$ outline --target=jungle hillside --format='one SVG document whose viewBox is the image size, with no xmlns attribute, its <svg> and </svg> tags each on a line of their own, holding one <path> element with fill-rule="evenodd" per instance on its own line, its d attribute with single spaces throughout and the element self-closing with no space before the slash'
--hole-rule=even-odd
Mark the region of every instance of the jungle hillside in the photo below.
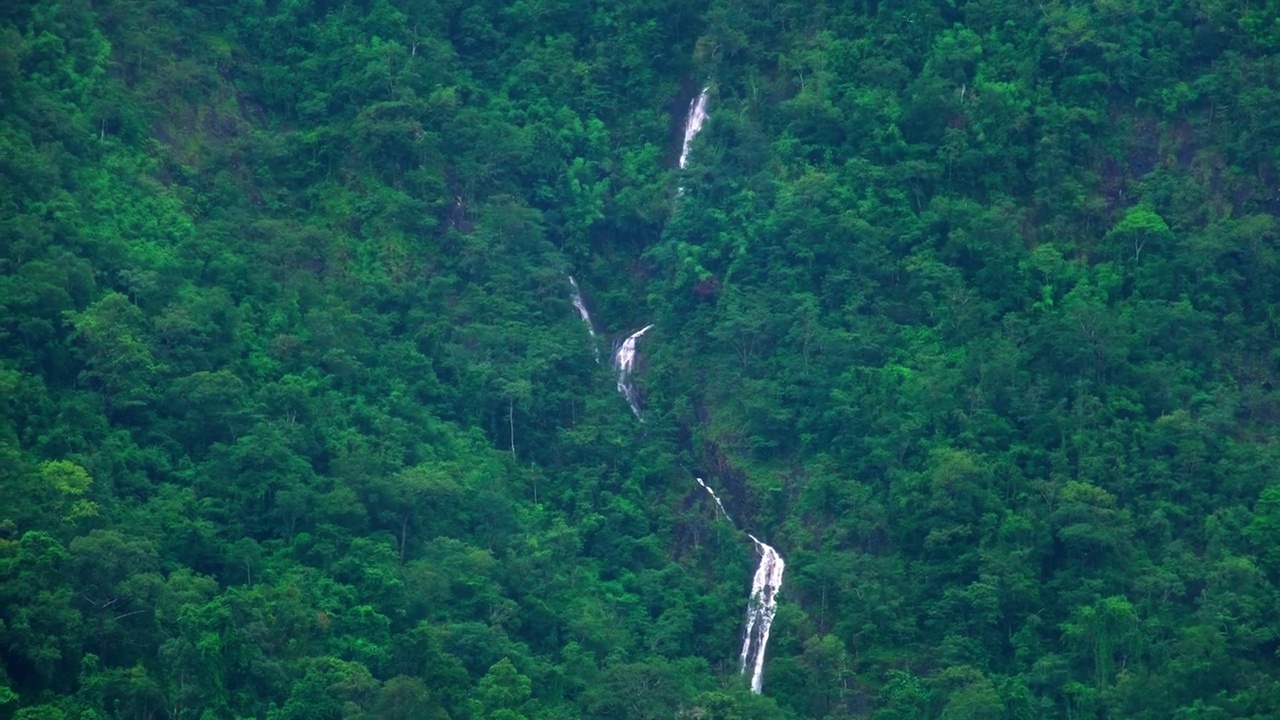
<svg viewBox="0 0 1280 720">
<path fill-rule="evenodd" d="M 1223 720 L 1280 717 L 1280 4 L 1251 0 L 17 0 L 0 4 L 0 720 Z M 739 658 L 759 553 L 748 532 L 787 559 L 757 695 Z M 623 339 L 652 324 L 636 344 L 634 413 L 610 361 Z M 687 110 L 705 88 L 707 120 L 680 163 Z"/>
</svg>

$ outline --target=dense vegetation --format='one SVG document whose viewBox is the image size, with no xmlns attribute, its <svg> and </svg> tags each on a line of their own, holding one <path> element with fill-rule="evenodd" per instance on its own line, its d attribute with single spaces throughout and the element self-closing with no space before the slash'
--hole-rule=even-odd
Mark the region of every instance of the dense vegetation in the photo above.
<svg viewBox="0 0 1280 720">
<path fill-rule="evenodd" d="M 0 719 L 625 718 L 1260 718 L 1280 715 L 1280 487 L 1277 446 L 1280 291 L 1280 11 L 1274 3 L 1195 0 L 808 2 L 793 0 L 518 0 L 41 0 L 0 6 Z M 736 664 L 753 551 L 715 512 L 693 475 L 708 478 L 739 523 L 769 539 L 789 561 L 761 698 L 747 693 Z M 633 418 L 569 302 L 568 272 L 577 276 L 610 338 L 656 322 L 642 343 L 645 422 Z M 674 170 L 683 109 L 709 77 L 712 114 L 685 170 Z"/>
</svg>

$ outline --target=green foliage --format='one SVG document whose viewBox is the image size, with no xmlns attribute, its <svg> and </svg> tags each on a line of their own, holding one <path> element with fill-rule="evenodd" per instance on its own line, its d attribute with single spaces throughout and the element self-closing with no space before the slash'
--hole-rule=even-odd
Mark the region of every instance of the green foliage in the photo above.
<svg viewBox="0 0 1280 720">
<path fill-rule="evenodd" d="M 0 472 L 0 716 L 18 718 L 793 718 L 1274 717 L 1280 710 L 1276 655 L 1280 517 L 1273 429 L 1280 415 L 1276 345 L 1280 17 L 1272 5 L 1138 0 L 1102 3 L 656 2 L 100 2 L 32 0 L 0 8 Z M 690 478 L 706 477 L 740 526 L 774 543 L 789 561 L 761 698 L 742 687 L 737 656 L 753 556 Z M 569 272 L 586 291 L 603 345 L 653 321 L 642 345 L 643 424 L 633 419 L 568 300 Z M 674 168 L 687 101 L 709 83 L 712 113 L 684 169 Z"/>
</svg>

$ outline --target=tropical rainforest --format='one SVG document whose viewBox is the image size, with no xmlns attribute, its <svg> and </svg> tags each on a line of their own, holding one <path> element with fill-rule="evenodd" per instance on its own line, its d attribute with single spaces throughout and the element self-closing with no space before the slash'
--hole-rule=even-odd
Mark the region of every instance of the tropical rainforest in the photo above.
<svg viewBox="0 0 1280 720">
<path fill-rule="evenodd" d="M 1280 33 L 1280 5 L 1258 0 L 17 0 L 0 5 L 0 720 L 798 719 L 1276 718 L 1280 707 Z M 751 692 L 739 657 L 757 552 L 746 530 L 787 558 L 759 696 Z M 619 395 L 611 347 L 646 324 L 634 376 L 641 416 Z M 685 112 L 705 87 L 709 118 L 680 167 Z M 571 304 L 573 275 L 599 332 L 595 338 Z"/>
</svg>

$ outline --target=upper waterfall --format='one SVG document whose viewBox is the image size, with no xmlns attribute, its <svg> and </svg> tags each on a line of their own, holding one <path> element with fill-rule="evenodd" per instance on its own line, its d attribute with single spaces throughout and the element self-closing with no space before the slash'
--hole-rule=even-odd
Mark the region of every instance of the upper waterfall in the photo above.
<svg viewBox="0 0 1280 720">
<path fill-rule="evenodd" d="M 710 87 L 707 87 L 695 98 L 691 102 L 689 111 L 686 118 L 681 154 L 679 160 L 679 168 L 686 167 L 692 141 L 700 131 L 707 117 L 707 108 Z"/>
<path fill-rule="evenodd" d="M 579 313 L 582 319 L 587 326 L 592 342 L 594 352 L 597 363 L 600 361 L 600 354 L 598 345 L 596 341 L 596 333 L 593 321 L 586 306 L 579 287 L 576 281 L 572 275 L 567 276 L 572 289 L 571 298 L 572 303 Z"/>
</svg>

